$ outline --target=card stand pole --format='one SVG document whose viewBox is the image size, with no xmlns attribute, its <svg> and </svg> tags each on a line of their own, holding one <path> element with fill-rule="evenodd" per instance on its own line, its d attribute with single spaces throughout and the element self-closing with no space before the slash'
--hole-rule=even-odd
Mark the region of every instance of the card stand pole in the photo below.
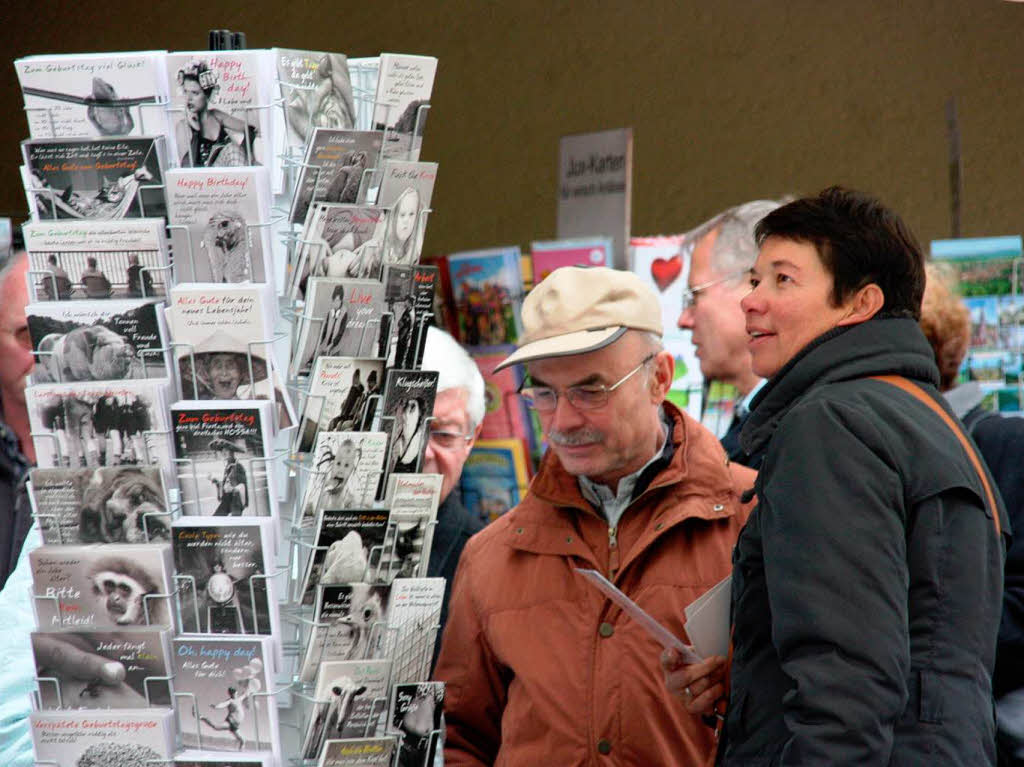
<svg viewBox="0 0 1024 767">
<path fill-rule="evenodd" d="M 41 628 L 38 613 L 38 602 L 43 601 L 52 601 L 55 607 L 55 614 L 59 623 L 58 628 L 62 629 L 67 627 L 64 626 L 64 618 L 60 600 L 57 596 L 49 595 L 41 595 L 35 594 L 30 585 L 29 593 L 33 600 L 33 604 L 36 608 L 36 623 L 37 627 Z"/>
<path fill-rule="evenodd" d="M 195 694 L 191 692 L 175 692 L 171 693 L 174 699 L 186 698 L 190 700 L 190 704 L 196 724 L 195 734 L 196 738 L 196 748 L 202 750 L 202 737 L 200 716 L 198 704 Z M 181 721 L 180 717 L 181 707 L 180 702 L 175 707 L 178 712 L 178 721 L 180 726 Z M 181 732 L 182 736 L 185 733 Z"/>
<path fill-rule="evenodd" d="M 164 443 L 170 442 L 171 434 L 170 430 L 154 430 L 144 430 L 141 432 L 142 440 L 142 445 L 144 453 L 144 463 L 150 465 L 159 465 L 152 457 L 152 453 L 150 447 L 150 437 L 156 438 L 160 437 Z"/>
<path fill-rule="evenodd" d="M 186 246 L 188 255 L 188 262 L 191 269 L 190 273 L 194 280 L 196 273 L 196 265 L 190 229 L 188 225 L 167 223 L 166 228 L 171 234 L 171 252 L 174 264 L 176 265 L 181 262 L 180 254 L 176 253 L 174 248 L 173 233 L 177 231 L 183 232 L 183 240 Z M 180 270 L 175 266 L 174 274 L 175 276 L 175 284 L 177 284 L 177 275 Z"/>
<path fill-rule="evenodd" d="M 245 116 L 244 121 L 247 126 L 253 125 L 250 119 L 255 112 L 255 127 L 259 127 L 260 121 L 258 113 L 271 110 L 280 105 L 281 99 L 274 99 L 270 103 L 244 107 L 240 110 L 234 107 L 230 112 L 243 111 Z M 253 139 L 252 132 L 247 128 L 245 132 L 245 141 L 247 165 L 255 165 L 255 154 L 252 144 Z M 261 136 L 267 146 L 267 152 L 268 158 L 273 149 L 268 143 L 269 136 Z"/>
<path fill-rule="evenodd" d="M 356 127 L 373 128 L 374 101 L 376 93 L 380 67 L 379 63 L 371 63 L 349 64 L 354 106 L 356 111 Z"/>
<path fill-rule="evenodd" d="M 140 269 L 140 288 L 142 293 L 141 298 L 154 298 L 165 297 L 168 295 L 170 286 L 176 284 L 174 276 L 174 269 L 173 264 L 168 264 L 164 266 L 145 266 Z M 146 291 L 146 283 L 145 276 L 159 273 L 166 273 L 165 278 L 161 283 L 164 287 L 163 297 L 156 293 L 149 295 Z"/>
<path fill-rule="evenodd" d="M 185 514 L 184 509 L 189 506 L 194 508 L 193 515 L 199 515 L 199 502 L 200 494 L 198 482 L 198 473 L 196 470 L 195 459 L 190 457 L 183 458 L 172 458 L 172 462 L 176 469 L 176 479 L 180 489 L 184 482 L 190 484 L 193 491 L 193 498 L 188 500 L 182 499 L 180 503 L 183 515 Z M 184 468 L 189 474 L 183 474 L 180 468 Z"/>
<path fill-rule="evenodd" d="M 61 681 L 55 677 L 42 677 L 36 676 L 34 678 L 37 688 L 31 691 L 33 711 L 43 710 L 42 697 L 42 683 L 51 683 L 55 690 L 57 701 L 57 708 L 64 709 Z"/>
<path fill-rule="evenodd" d="M 359 187 L 357 191 L 357 204 L 368 204 L 369 193 L 371 189 L 378 189 L 383 178 L 383 167 L 372 167 L 363 170 L 361 175 Z M 376 201 L 376 195 L 374 195 L 374 201 Z"/>
<path fill-rule="evenodd" d="M 260 730 L 259 706 L 261 702 L 264 707 L 277 706 L 276 697 L 281 693 L 293 691 L 293 685 L 290 683 L 273 690 L 261 691 L 247 694 L 245 700 L 253 699 L 252 703 L 254 711 L 254 730 L 257 750 L 263 749 L 264 745 Z M 265 748 L 270 749 L 273 741 L 274 734 L 270 733 L 266 733 L 268 738 Z"/>
<path fill-rule="evenodd" d="M 165 676 L 146 676 L 143 680 L 143 691 L 148 707 L 154 707 L 152 700 L 149 684 L 153 683 L 160 682 L 166 683 L 166 687 L 169 693 L 173 696 L 173 675 L 167 675 Z"/>
<path fill-rule="evenodd" d="M 122 107 L 128 109 L 137 108 L 139 134 L 130 134 L 104 135 L 96 136 L 95 139 L 109 139 L 128 138 L 136 135 L 147 136 L 144 107 L 153 107 L 165 110 L 169 104 L 168 100 L 157 97 L 148 97 L 128 99 L 115 99 L 99 102 L 91 102 L 76 97 L 66 98 L 58 98 L 58 100 L 84 105 L 94 103 L 98 106 L 109 107 Z M 51 138 L 73 138 L 58 136 L 53 113 L 55 108 L 46 106 L 23 106 L 23 110 L 27 113 L 38 112 L 46 112 Z M 23 88 L 25 95 L 48 97 L 59 97 L 65 94 L 48 94 L 44 92 L 33 92 L 37 89 Z"/>
<path fill-rule="evenodd" d="M 51 441 L 55 450 L 53 457 L 54 463 L 56 467 L 69 468 L 80 468 L 78 467 L 69 467 L 69 460 L 61 448 L 60 440 L 56 434 L 49 432 L 43 432 L 31 431 L 30 435 L 37 453 L 43 453 L 40 442 L 47 441 Z"/>
<path fill-rule="evenodd" d="M 143 603 L 145 619 L 145 625 L 150 626 L 158 626 L 162 624 L 151 624 L 149 605 L 151 601 L 162 600 L 166 600 L 169 606 L 175 604 L 180 591 L 176 588 L 173 592 L 167 593 L 163 593 L 147 594 L 143 596 Z M 167 627 L 171 629 L 175 628 L 174 614 L 174 610 L 169 610 L 169 614 Z"/>
<path fill-rule="evenodd" d="M 246 229 L 245 256 L 249 279 L 242 282 L 256 282 L 252 278 L 255 274 L 255 268 L 254 264 L 251 244 L 254 230 L 259 230 L 268 229 L 281 223 L 285 217 L 277 217 L 265 222 L 245 224 Z M 264 270 L 264 281 L 267 282 L 273 281 L 271 275 L 267 273 L 266 267 Z M 262 244 L 262 239 L 261 232 L 257 231 L 256 236 L 260 238 Z"/>
<path fill-rule="evenodd" d="M 316 259 L 312 262 L 319 264 L 324 258 L 324 252 L 328 244 L 322 240 L 317 241 L 303 238 L 299 232 L 286 232 L 281 236 L 286 242 L 286 247 L 291 250 L 287 261 L 294 266 L 293 272 L 288 285 L 289 298 L 294 299 L 305 269 L 311 258 Z"/>
<path fill-rule="evenodd" d="M 176 375 L 173 377 L 176 382 L 178 399 L 191 400 L 199 400 L 198 383 L 198 378 L 196 374 L 195 356 L 194 345 L 189 342 L 182 342 L 172 341 L 170 344 L 171 349 L 175 351 L 174 357 L 175 359 Z M 191 370 L 192 388 L 191 397 L 187 396 L 184 390 L 184 382 L 181 368 L 181 364 L 187 355 L 189 363 L 189 369 Z M 186 355 L 178 355 L 177 349 L 187 349 Z"/>
<path fill-rule="evenodd" d="M 28 284 L 30 291 L 32 301 L 40 301 L 39 294 L 39 290 L 49 282 L 51 291 L 52 298 L 47 298 L 41 299 L 47 301 L 67 300 L 59 297 L 55 273 L 49 269 L 30 269 L 27 270 L 28 280 Z M 38 281 L 32 277 L 35 275 L 39 277 Z"/>
<path fill-rule="evenodd" d="M 175 594 L 177 595 L 177 605 L 179 618 L 184 612 L 183 599 L 183 595 L 190 587 L 192 595 L 192 607 L 194 614 L 195 626 L 198 628 L 203 626 L 200 620 L 200 616 L 198 602 L 198 593 L 195 576 L 188 574 L 180 575 L 174 573 L 173 578 L 176 584 Z M 178 625 L 183 626 L 185 621 L 181 620 Z M 182 585 L 185 582 L 186 586 Z"/>
<path fill-rule="evenodd" d="M 265 355 L 269 392 L 269 401 L 274 404 L 271 408 L 273 428 L 272 434 L 277 435 L 281 430 L 280 411 L 281 404 L 277 400 L 277 390 L 274 379 L 274 373 L 277 367 L 273 356 L 273 345 L 278 342 L 288 340 L 290 334 L 282 330 L 271 337 L 247 342 L 247 370 L 249 374 L 250 399 L 259 399 L 255 396 L 256 390 L 256 383 L 253 358 L 254 350 L 259 352 L 259 347 L 265 348 Z M 280 375 L 283 384 L 287 377 L 287 371 L 277 371 Z"/>
<path fill-rule="evenodd" d="M 148 190 L 162 190 L 164 199 L 166 201 L 166 184 L 140 184 L 137 191 L 136 200 L 138 201 L 140 213 L 140 217 L 149 217 L 145 210 L 145 203 L 142 192 Z"/>
<path fill-rule="evenodd" d="M 249 591 L 249 599 L 253 617 L 253 633 L 261 635 L 265 633 L 260 631 L 256 599 L 256 590 L 254 586 L 254 582 L 259 581 L 263 581 L 264 585 L 264 590 L 269 606 L 271 603 L 271 590 L 269 586 L 269 581 L 289 572 L 291 565 L 286 565 L 269 574 L 263 573 L 255 573 L 249 577 L 250 586 Z M 266 635 L 272 635 L 272 633 L 268 615 L 268 623 Z"/>
<path fill-rule="evenodd" d="M 387 328 L 388 342 L 393 331 L 393 321 L 394 314 L 390 311 L 383 311 L 380 317 L 368 320 L 361 331 L 359 344 L 357 350 L 357 354 L 352 355 L 358 357 L 369 357 L 377 359 L 386 359 L 389 342 L 384 345 L 384 355 L 364 354 L 363 349 L 367 331 L 374 324 L 379 325 L 379 332 L 383 334 L 384 326 L 384 319 L 389 318 Z M 378 335 L 378 349 L 381 342 L 380 335 Z"/>
<path fill-rule="evenodd" d="M 286 384 L 286 388 L 294 394 L 296 403 L 300 405 L 297 409 L 300 415 L 299 420 L 300 427 L 297 431 L 293 446 L 293 451 L 298 454 L 308 454 L 315 444 L 316 438 L 321 431 L 320 424 L 328 394 L 311 394 L 306 387 L 295 384 Z M 313 431 L 307 442 L 303 432 L 307 422 L 311 424 Z M 301 450 L 305 446 L 307 450 Z"/>
</svg>

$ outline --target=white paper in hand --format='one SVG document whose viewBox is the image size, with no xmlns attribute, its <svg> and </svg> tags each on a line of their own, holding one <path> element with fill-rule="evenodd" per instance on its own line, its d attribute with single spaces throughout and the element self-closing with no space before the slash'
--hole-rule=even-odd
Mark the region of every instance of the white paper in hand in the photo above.
<svg viewBox="0 0 1024 767">
<path fill-rule="evenodd" d="M 729 616 L 731 597 L 731 574 L 685 608 L 686 619 L 685 626 L 687 633 L 697 650 L 706 658 L 716 655 L 726 657 L 729 649 Z"/>
<path fill-rule="evenodd" d="M 662 645 L 666 649 L 675 649 L 681 654 L 684 663 L 689 664 L 700 662 L 702 658 L 691 646 L 687 645 L 657 621 L 596 570 L 591 569 L 577 568 L 577 571 L 620 607 Z"/>
</svg>

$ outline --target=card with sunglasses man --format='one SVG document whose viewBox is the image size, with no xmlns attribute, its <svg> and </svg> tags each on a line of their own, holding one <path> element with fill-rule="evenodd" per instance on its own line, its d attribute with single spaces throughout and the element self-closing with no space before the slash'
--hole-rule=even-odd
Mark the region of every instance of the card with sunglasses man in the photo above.
<svg viewBox="0 0 1024 767">
<path fill-rule="evenodd" d="M 550 447 L 522 503 L 469 540 L 457 571 L 436 678 L 446 683 L 446 765 L 533 764 L 698 764 L 706 761 L 714 747 L 712 730 L 682 707 L 664 686 L 657 642 L 575 572 L 579 568 L 596 568 L 656 619 L 685 642 L 684 607 L 729 574 L 731 548 L 750 508 L 739 497 L 753 482 L 753 471 L 731 463 L 713 435 L 665 400 L 675 368 L 672 355 L 661 347 L 662 325 L 658 297 L 633 274 L 606 268 L 565 267 L 554 271 L 524 299 L 522 345 L 498 367 L 524 363 L 527 375 L 521 394 L 536 409 Z"/>
</svg>

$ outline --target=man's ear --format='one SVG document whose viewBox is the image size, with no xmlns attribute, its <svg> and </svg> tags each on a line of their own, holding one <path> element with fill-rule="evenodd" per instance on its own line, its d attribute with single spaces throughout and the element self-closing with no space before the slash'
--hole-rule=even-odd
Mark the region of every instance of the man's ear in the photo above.
<svg viewBox="0 0 1024 767">
<path fill-rule="evenodd" d="M 885 303 L 884 291 L 875 283 L 869 283 L 858 290 L 847 303 L 848 314 L 836 324 L 840 326 L 847 326 L 861 323 L 870 319 L 880 311 Z"/>
<path fill-rule="evenodd" d="M 468 445 L 468 450 L 471 450 L 479 437 L 482 430 L 483 423 L 481 422 L 474 427 L 472 431 L 472 438 Z"/>
<path fill-rule="evenodd" d="M 650 392 L 653 403 L 659 404 L 665 399 L 673 381 L 674 371 L 674 358 L 670 352 L 663 349 L 657 353 L 651 363 L 653 370 L 649 380 Z"/>
</svg>

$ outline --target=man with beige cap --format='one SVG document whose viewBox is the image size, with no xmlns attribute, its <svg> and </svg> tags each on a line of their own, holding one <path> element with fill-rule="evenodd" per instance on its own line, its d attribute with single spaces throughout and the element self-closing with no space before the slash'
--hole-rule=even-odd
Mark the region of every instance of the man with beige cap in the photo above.
<svg viewBox="0 0 1024 767">
<path fill-rule="evenodd" d="M 684 607 L 731 572 L 731 549 L 749 509 L 739 498 L 752 484 L 753 471 L 729 463 L 716 437 L 665 400 L 673 375 L 674 357 L 662 348 L 658 298 L 634 274 L 605 268 L 566 267 L 553 271 L 523 302 L 521 347 L 500 365 L 526 364 L 527 380 L 520 393 L 537 411 L 550 446 L 523 502 L 468 541 L 458 568 L 436 678 L 446 683 L 446 765 L 679 765 L 704 763 L 714 748 L 713 733 L 700 719 L 689 715 L 664 684 L 658 643 L 576 572 L 577 568 L 596 568 L 673 633 L 685 640 Z"/>
</svg>

